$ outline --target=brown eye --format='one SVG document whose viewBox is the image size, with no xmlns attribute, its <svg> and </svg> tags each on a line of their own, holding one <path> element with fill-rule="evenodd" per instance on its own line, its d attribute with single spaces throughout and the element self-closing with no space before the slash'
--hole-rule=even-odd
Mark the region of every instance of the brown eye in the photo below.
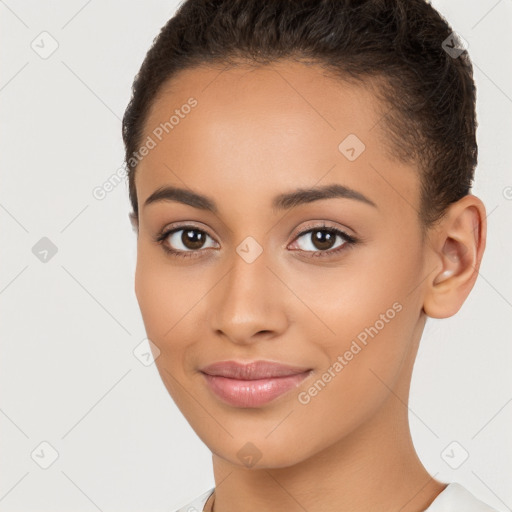
<svg viewBox="0 0 512 512">
<path fill-rule="evenodd" d="M 300 233 L 295 240 L 293 249 L 297 248 L 302 252 L 307 253 L 308 256 L 328 256 L 336 254 L 346 248 L 355 244 L 358 241 L 353 237 L 336 228 L 319 226 Z"/>
<path fill-rule="evenodd" d="M 158 241 L 163 244 L 164 248 L 168 251 L 175 253 L 184 253 L 195 252 L 208 247 L 215 247 L 213 240 L 206 232 L 197 228 L 190 226 L 186 226 L 165 232 L 159 237 Z M 209 239 L 211 240 L 210 245 L 206 245 Z"/>
<path fill-rule="evenodd" d="M 182 233 L 180 242 L 187 248 L 193 250 L 200 249 L 204 243 L 205 239 L 205 233 L 198 230 L 182 230 L 181 229 Z"/>
<path fill-rule="evenodd" d="M 331 249 L 336 241 L 336 234 L 326 230 L 316 230 L 311 232 L 311 240 L 313 245 L 319 250 L 327 250 Z"/>
</svg>

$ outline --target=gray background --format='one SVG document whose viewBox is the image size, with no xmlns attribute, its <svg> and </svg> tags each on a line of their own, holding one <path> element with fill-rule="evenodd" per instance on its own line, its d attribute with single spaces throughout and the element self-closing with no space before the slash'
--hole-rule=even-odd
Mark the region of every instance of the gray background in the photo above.
<svg viewBox="0 0 512 512">
<path fill-rule="evenodd" d="M 144 352 L 144 329 L 133 288 L 137 241 L 128 220 L 128 185 L 123 181 L 100 201 L 92 193 L 123 165 L 120 121 L 129 98 L 131 83 L 154 37 L 174 12 L 178 2 L 158 0 L 143 2 L 83 0 L 26 1 L 0 0 L 1 30 L 0 123 L 0 217 L 1 227 L 0 302 L 1 306 L 0 413 L 0 511 L 172 511 L 213 486 L 211 455 L 181 415 L 166 392 L 154 365 L 146 366 L 132 353 L 137 346 Z M 512 1 L 440 0 L 432 2 L 469 44 L 478 90 L 478 136 L 480 159 L 474 191 L 485 203 L 488 215 L 488 240 L 480 275 L 471 294 L 457 315 L 445 320 L 428 319 L 413 378 L 410 405 L 411 428 L 416 448 L 427 469 L 441 481 L 459 481 L 498 510 L 511 510 L 512 439 L 510 433 L 512 414 L 511 338 L 512 282 L 510 223 L 512 216 L 512 182 L 510 149 L 512 138 L 512 75 L 510 61 L 512 45 Z M 447 462 L 462 458 L 465 449 L 470 456 L 456 470 Z M 59 43 L 56 52 L 44 59 L 39 53 L 51 50 L 52 39 Z M 52 463 L 52 452 L 59 456 L 46 470 L 40 466 Z M 58 251 L 53 256 L 48 242 L 47 237 Z M 47 248 L 46 263 L 39 259 Z"/>
</svg>

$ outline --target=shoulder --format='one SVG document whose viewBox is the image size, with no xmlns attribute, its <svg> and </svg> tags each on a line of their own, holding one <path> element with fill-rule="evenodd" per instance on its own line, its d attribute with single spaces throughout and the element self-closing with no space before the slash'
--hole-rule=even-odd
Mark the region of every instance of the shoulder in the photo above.
<svg viewBox="0 0 512 512">
<path fill-rule="evenodd" d="M 499 512 L 477 498 L 463 486 L 456 482 L 452 482 L 444 489 L 424 512 L 459 512 L 463 506 L 464 512 Z M 202 512 L 205 504 L 213 492 L 215 488 L 213 487 L 193 500 L 193 501 L 183 506 L 174 512 Z"/>
<path fill-rule="evenodd" d="M 428 508 L 425 512 L 457 512 L 461 510 L 465 512 L 499 512 L 477 498 L 468 490 L 463 486 L 456 482 L 452 482 L 441 492 Z"/>
<path fill-rule="evenodd" d="M 213 487 L 207 491 L 196 498 L 191 502 L 183 506 L 174 512 L 202 512 L 205 504 L 208 499 L 213 492 L 215 488 Z"/>
</svg>

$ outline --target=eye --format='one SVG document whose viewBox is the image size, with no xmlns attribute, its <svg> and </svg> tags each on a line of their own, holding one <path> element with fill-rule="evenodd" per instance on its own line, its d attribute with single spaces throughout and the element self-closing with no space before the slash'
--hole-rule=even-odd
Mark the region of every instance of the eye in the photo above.
<svg viewBox="0 0 512 512">
<path fill-rule="evenodd" d="M 293 245 L 297 245 L 300 252 L 306 253 L 308 257 L 325 257 L 335 255 L 358 242 L 356 238 L 332 226 L 317 225 L 299 233 L 293 242 L 292 249 L 297 250 Z M 211 249 L 219 246 L 207 232 L 192 225 L 185 225 L 164 230 L 153 239 L 169 254 L 180 257 L 194 257 L 200 255 L 203 249 Z M 205 245 L 209 239 L 209 245 Z"/>
<path fill-rule="evenodd" d="M 211 244 L 207 246 L 204 245 L 207 239 L 213 240 L 205 231 L 193 226 L 182 226 L 177 228 L 165 230 L 155 238 L 156 242 L 162 245 L 163 249 L 167 252 L 177 256 L 189 257 L 197 254 L 200 249 L 215 247 L 216 246 Z"/>
<path fill-rule="evenodd" d="M 308 257 L 322 257 L 334 255 L 347 248 L 357 243 L 357 239 L 334 227 L 322 225 L 311 228 L 301 232 L 296 238 L 294 244 L 298 246 L 300 251 L 308 253 Z M 301 243 L 297 243 L 302 239 L 304 239 Z"/>
</svg>

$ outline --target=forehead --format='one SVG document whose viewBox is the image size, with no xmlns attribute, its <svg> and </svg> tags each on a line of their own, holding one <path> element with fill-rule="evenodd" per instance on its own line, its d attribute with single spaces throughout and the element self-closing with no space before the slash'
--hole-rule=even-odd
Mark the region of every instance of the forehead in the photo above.
<svg viewBox="0 0 512 512">
<path fill-rule="evenodd" d="M 379 102 L 368 85 L 350 83 L 329 77 L 319 66 L 285 61 L 256 68 L 244 66 L 229 69 L 202 67 L 182 71 L 163 87 L 153 104 L 146 120 L 142 143 L 152 138 L 154 146 L 140 162 L 136 174 L 137 192 L 140 204 L 158 187 L 165 184 L 173 184 L 203 191 L 207 183 L 208 195 L 214 197 L 232 190 L 232 201 L 244 202 L 248 198 L 264 201 L 278 193 L 299 187 L 312 187 L 316 184 L 339 183 L 360 190 L 376 202 L 397 206 L 399 196 L 413 198 L 417 196 L 418 180 L 417 171 L 390 157 L 386 140 L 380 125 L 387 107 Z"/>
</svg>

